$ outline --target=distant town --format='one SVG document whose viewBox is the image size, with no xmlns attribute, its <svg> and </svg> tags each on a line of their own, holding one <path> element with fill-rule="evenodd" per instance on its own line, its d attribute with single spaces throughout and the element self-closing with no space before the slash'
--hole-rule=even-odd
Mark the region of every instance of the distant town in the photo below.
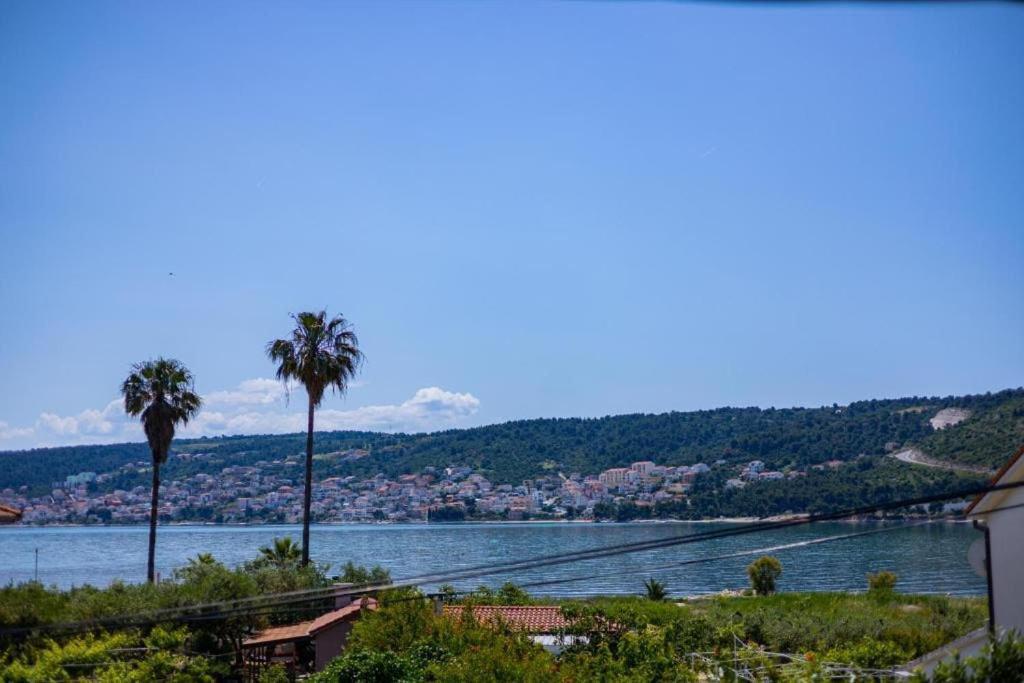
<svg viewBox="0 0 1024 683">
<path fill-rule="evenodd" d="M 312 514 L 317 523 L 417 522 L 475 520 L 590 520 L 608 517 L 608 511 L 624 504 L 643 508 L 671 502 L 685 507 L 688 493 L 698 478 L 720 467 L 728 471 L 727 488 L 743 487 L 760 482 L 805 476 L 804 470 L 770 471 L 758 459 L 742 465 L 719 460 L 711 464 L 699 463 L 689 466 L 666 466 L 647 459 L 592 475 L 558 473 L 513 484 L 495 484 L 470 467 L 424 468 L 422 472 L 390 479 L 381 474 L 368 478 L 352 476 L 326 478 L 314 484 Z M 247 466 L 227 466 L 216 475 L 202 472 L 162 483 L 159 512 L 162 522 L 195 523 L 296 523 L 302 521 L 302 457 L 297 455 Z M 25 490 L 3 489 L 0 499 L 22 509 L 25 524 L 139 524 L 149 522 L 150 487 L 116 488 L 117 480 L 147 472 L 152 465 L 142 460 L 105 473 L 82 472 L 55 483 L 48 495 L 30 497 Z M 357 449 L 331 455 L 353 461 L 365 457 L 369 452 Z M 176 453 L 171 458 L 197 462 L 212 455 L 201 453 Z M 836 469 L 844 463 L 836 460 L 816 465 L 812 469 Z"/>
</svg>

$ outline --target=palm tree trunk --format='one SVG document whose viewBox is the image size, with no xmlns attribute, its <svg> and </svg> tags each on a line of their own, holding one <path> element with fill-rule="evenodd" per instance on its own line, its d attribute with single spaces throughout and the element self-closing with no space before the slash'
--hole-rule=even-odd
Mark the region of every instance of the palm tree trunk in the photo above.
<svg viewBox="0 0 1024 683">
<path fill-rule="evenodd" d="M 151 505 L 150 524 L 148 548 L 148 559 L 147 578 L 150 583 L 155 583 L 156 578 L 155 571 L 155 551 L 157 526 L 160 477 L 159 472 L 160 464 L 154 460 L 153 465 Z"/>
<path fill-rule="evenodd" d="M 310 525 L 311 507 L 312 479 L 314 437 L 314 402 L 310 396 L 308 411 L 308 424 L 306 450 L 306 461 L 305 476 L 303 526 L 302 545 L 302 565 L 305 566 L 309 564 Z"/>
</svg>

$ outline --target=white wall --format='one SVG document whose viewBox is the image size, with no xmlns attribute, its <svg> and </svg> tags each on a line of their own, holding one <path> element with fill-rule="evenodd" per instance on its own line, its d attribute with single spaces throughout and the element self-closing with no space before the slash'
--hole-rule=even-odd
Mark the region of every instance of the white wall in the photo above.
<svg viewBox="0 0 1024 683">
<path fill-rule="evenodd" d="M 1024 507 L 983 514 L 990 531 L 995 624 L 999 627 L 1016 630 L 1024 635 Z M 1024 505 L 1024 489 L 1015 489 L 997 505 L 1003 508 L 1015 505 Z"/>
</svg>

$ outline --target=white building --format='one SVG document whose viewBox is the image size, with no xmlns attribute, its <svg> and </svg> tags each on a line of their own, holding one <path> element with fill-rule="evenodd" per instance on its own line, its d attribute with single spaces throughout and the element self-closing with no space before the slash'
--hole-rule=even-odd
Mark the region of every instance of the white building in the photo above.
<svg viewBox="0 0 1024 683">
<path fill-rule="evenodd" d="M 979 556 L 987 577 L 990 621 L 991 628 L 983 627 L 953 642 L 906 665 L 904 669 L 909 672 L 919 668 L 929 674 L 941 661 L 958 655 L 963 659 L 978 654 L 988 642 L 990 631 L 1000 635 L 1011 630 L 1024 633 L 1024 560 L 1024 486 L 1015 488 L 993 491 L 978 497 L 967 507 L 966 515 L 985 536 L 978 541 Z M 1024 482 L 1024 446 L 993 477 L 992 485 Z"/>
<path fill-rule="evenodd" d="M 1015 629 L 1024 634 L 1024 576 L 1021 569 L 1024 565 L 1024 487 L 990 492 L 975 500 L 967 509 L 967 518 L 975 522 L 976 526 L 986 531 L 990 573 L 990 588 L 992 596 L 992 617 L 997 630 Z M 1024 448 L 1020 448 L 1016 454 L 997 474 L 992 482 L 997 485 L 1024 481 Z"/>
<path fill-rule="evenodd" d="M 599 476 L 599 481 L 609 488 L 616 488 L 622 485 L 626 481 L 627 475 L 632 471 L 627 468 L 612 468 L 602 472 Z"/>
</svg>

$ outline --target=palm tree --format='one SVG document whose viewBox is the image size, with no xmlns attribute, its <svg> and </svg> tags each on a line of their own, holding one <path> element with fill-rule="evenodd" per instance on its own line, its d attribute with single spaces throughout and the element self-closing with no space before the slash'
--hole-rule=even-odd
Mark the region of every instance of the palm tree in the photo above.
<svg viewBox="0 0 1024 683">
<path fill-rule="evenodd" d="M 647 598 L 654 601 L 662 601 L 666 599 L 667 595 L 666 585 L 653 578 L 649 578 L 644 584 L 646 590 Z"/>
<path fill-rule="evenodd" d="M 276 567 L 280 568 L 290 565 L 299 560 L 301 556 L 301 552 L 299 548 L 290 537 L 273 538 L 272 545 L 260 548 L 261 558 Z"/>
<path fill-rule="evenodd" d="M 267 344 L 267 355 L 277 364 L 276 377 L 287 384 L 291 379 L 300 382 L 306 389 L 308 396 L 308 413 L 302 547 L 302 565 L 309 564 L 309 532 L 311 500 L 315 409 L 319 407 L 328 387 L 343 395 L 350 381 L 357 372 L 364 356 L 358 348 L 358 340 L 348 321 L 341 314 L 328 320 L 326 310 L 318 313 L 305 312 L 292 316 L 295 326 L 290 339 L 276 339 Z"/>
<path fill-rule="evenodd" d="M 201 406 L 201 398 L 194 391 L 193 376 L 183 364 L 176 360 L 160 358 L 154 360 L 135 364 L 121 388 L 126 413 L 134 417 L 140 416 L 151 452 L 153 465 L 147 577 L 150 582 L 155 582 L 155 550 L 160 478 L 160 466 L 167 460 L 177 424 L 184 425 L 197 414 Z"/>
</svg>

